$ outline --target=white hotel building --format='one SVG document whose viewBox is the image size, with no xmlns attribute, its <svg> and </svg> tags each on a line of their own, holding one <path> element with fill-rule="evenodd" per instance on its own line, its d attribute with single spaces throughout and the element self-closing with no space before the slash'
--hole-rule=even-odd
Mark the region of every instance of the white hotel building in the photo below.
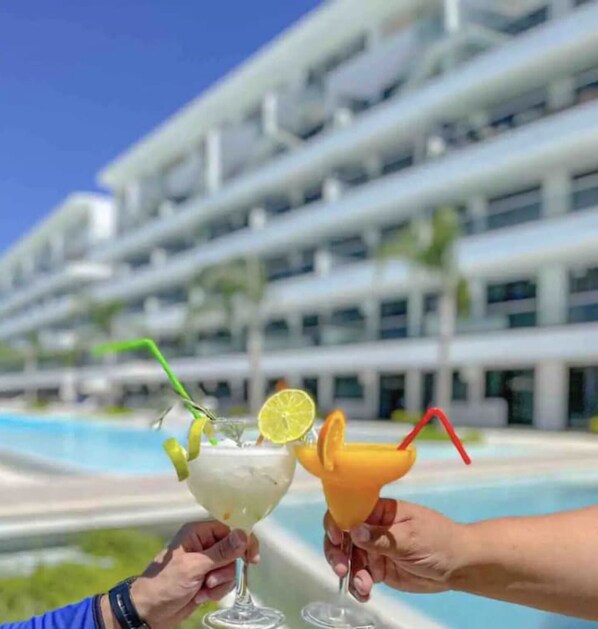
<svg viewBox="0 0 598 629">
<path fill-rule="evenodd" d="M 461 322 L 450 353 L 454 369 L 454 398 L 475 407 L 497 397 L 506 400 L 504 416 L 492 421 L 555 429 L 578 425 L 598 410 L 598 2 L 573 0 L 329 0 L 108 165 L 98 177 L 114 198 L 114 205 L 93 195 L 75 196 L 0 260 L 0 344 L 24 344 L 33 330 L 50 344 L 84 337 L 88 319 L 71 315 L 82 288 L 94 303 L 124 301 L 118 324 L 128 330 L 142 330 L 160 341 L 183 379 L 236 404 L 246 395 L 249 371 L 243 322 L 228 327 L 224 319 L 208 318 L 192 344 L 181 342 L 192 278 L 203 268 L 242 256 L 259 255 L 266 265 L 269 282 L 262 313 L 266 347 L 262 366 L 270 382 L 282 377 L 313 392 L 324 411 L 337 403 L 351 408 L 353 417 L 388 417 L 393 408 L 422 409 L 431 399 L 437 351 L 436 284 L 398 261 L 381 268 L 374 258 L 378 245 L 412 219 L 447 204 L 460 209 L 464 235 L 458 247 L 459 264 L 471 287 L 471 317 Z M 165 385 L 163 376 L 153 362 L 141 356 L 123 356 L 108 369 L 85 358 L 74 375 L 80 392 L 101 375 L 127 400 Z M 35 369 L 1 368 L 0 395 L 14 397 L 33 390 L 47 397 L 59 395 L 68 367 L 41 360 Z"/>
</svg>

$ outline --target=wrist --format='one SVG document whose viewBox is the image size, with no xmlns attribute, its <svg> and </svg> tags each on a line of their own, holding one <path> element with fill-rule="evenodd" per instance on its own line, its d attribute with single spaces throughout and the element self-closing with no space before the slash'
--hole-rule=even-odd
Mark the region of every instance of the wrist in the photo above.
<svg viewBox="0 0 598 629">
<path fill-rule="evenodd" d="M 151 595 L 148 590 L 148 584 L 149 580 L 145 577 L 142 576 L 135 579 L 135 581 L 131 584 L 130 593 L 133 604 L 141 620 L 151 627 L 153 627 L 152 621 L 153 609 L 153 600 Z"/>
<path fill-rule="evenodd" d="M 111 609 L 109 599 L 107 594 L 103 594 L 100 598 L 100 611 L 103 623 L 105 629 L 121 629 Z"/>
<path fill-rule="evenodd" d="M 457 591 L 470 591 L 473 583 L 476 579 L 475 574 L 483 560 L 481 558 L 484 545 L 481 535 L 480 527 L 476 524 L 459 524 L 453 537 L 451 557 L 451 564 L 447 580 L 447 584 L 449 589 Z"/>
</svg>

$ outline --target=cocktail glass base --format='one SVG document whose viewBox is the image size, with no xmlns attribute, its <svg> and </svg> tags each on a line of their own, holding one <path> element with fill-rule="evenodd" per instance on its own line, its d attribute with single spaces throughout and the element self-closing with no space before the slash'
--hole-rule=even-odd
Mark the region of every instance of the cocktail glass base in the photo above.
<svg viewBox="0 0 598 629">
<path fill-rule="evenodd" d="M 203 626 L 209 629 L 277 629 L 284 626 L 285 622 L 285 616 L 280 611 L 270 608 L 252 607 L 247 610 L 243 610 L 233 607 L 216 611 L 205 616 L 203 620 Z"/>
<path fill-rule="evenodd" d="M 376 625 L 375 620 L 372 616 L 365 611 L 343 606 L 343 605 L 336 603 L 316 602 L 307 605 L 302 611 L 302 617 L 305 622 L 313 626 L 325 629 L 375 629 Z"/>
</svg>

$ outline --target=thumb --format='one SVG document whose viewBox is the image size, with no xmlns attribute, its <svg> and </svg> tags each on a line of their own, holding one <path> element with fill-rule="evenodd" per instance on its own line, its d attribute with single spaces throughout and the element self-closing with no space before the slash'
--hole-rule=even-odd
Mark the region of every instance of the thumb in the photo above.
<svg viewBox="0 0 598 629">
<path fill-rule="evenodd" d="M 229 564 L 235 560 L 243 556 L 247 549 L 247 536 L 242 530 L 234 530 L 224 538 L 205 550 L 199 553 L 202 557 L 202 563 L 206 573 Z"/>
<path fill-rule="evenodd" d="M 399 523 L 391 526 L 379 526 L 364 524 L 351 530 L 350 533 L 352 541 L 356 546 L 369 552 L 379 554 L 396 559 L 405 555 L 407 551 L 409 542 L 409 533 L 405 525 Z"/>
</svg>

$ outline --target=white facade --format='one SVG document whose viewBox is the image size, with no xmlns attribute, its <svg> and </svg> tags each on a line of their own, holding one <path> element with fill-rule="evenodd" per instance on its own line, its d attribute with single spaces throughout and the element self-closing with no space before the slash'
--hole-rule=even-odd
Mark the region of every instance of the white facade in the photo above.
<svg viewBox="0 0 598 629">
<path fill-rule="evenodd" d="M 436 358 L 436 287 L 432 280 L 397 261 L 382 268 L 373 260 L 380 243 L 414 218 L 448 203 L 461 211 L 464 234 L 457 253 L 473 297 L 471 316 L 460 323 L 450 356 L 455 368 L 455 413 L 467 406 L 497 422 L 530 423 L 555 430 L 598 411 L 598 320 L 598 3 L 576 0 L 480 1 L 338 0 L 328 2 L 110 164 L 99 176 L 116 198 L 114 234 L 89 244 L 83 259 L 112 275 L 85 288 L 93 304 L 124 302 L 119 329 L 147 333 L 160 340 L 183 377 L 237 403 L 243 401 L 249 370 L 242 318 L 229 329 L 224 319 L 209 317 L 191 345 L 182 342 L 191 282 L 201 269 L 242 256 L 257 255 L 265 262 L 270 281 L 261 316 L 266 341 L 265 376 L 313 389 L 323 410 L 342 403 L 357 417 L 385 416 L 399 405 L 417 411 L 430 402 Z M 0 343 L 15 342 L 36 330 L 42 332 L 64 327 L 78 297 L 74 290 L 54 298 L 55 286 L 21 255 L 26 275 L 8 275 L 0 305 Z M 80 387 L 102 375 L 124 392 L 160 386 L 164 377 L 150 361 L 124 358 L 109 371 L 89 361 L 76 371 Z M 52 393 L 65 377 L 59 368 L 33 371 L 0 374 L 0 391 L 9 396 L 33 389 Z M 34 308 L 40 285 L 49 297 Z"/>
</svg>

